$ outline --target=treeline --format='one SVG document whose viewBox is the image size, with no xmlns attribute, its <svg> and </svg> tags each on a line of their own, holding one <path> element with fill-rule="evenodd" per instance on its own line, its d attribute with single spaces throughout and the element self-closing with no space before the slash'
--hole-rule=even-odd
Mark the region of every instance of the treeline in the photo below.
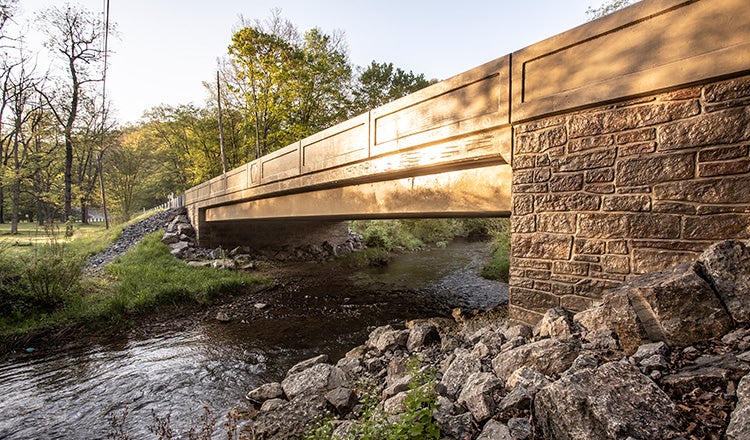
<svg viewBox="0 0 750 440">
<path fill-rule="evenodd" d="M 388 63 L 373 62 L 367 67 L 352 65 L 343 33 L 325 33 L 317 27 L 303 32 L 275 11 L 266 20 L 242 21 L 230 42 L 228 52 L 218 65 L 216 77 L 203 82 L 207 93 L 204 105 L 186 104 L 164 105 L 147 110 L 138 124 L 122 127 L 114 120 L 102 88 L 105 77 L 105 36 L 114 26 L 104 23 L 100 15 L 71 4 L 42 11 L 24 25 L 16 17 L 19 0 L 0 0 L 0 43 L 4 43 L 0 89 L 0 222 L 11 222 L 13 232 L 19 220 L 38 221 L 40 225 L 56 220 L 88 220 L 88 209 L 108 203 L 110 215 L 124 221 L 139 210 L 163 203 L 169 194 L 176 194 L 219 174 L 370 109 L 431 84 L 423 75 L 405 71 Z M 40 30 L 47 38 L 44 48 L 27 47 L 21 35 L 28 26 Z M 44 50 L 53 61 L 51 68 L 43 71 L 35 64 L 36 54 Z"/>
</svg>

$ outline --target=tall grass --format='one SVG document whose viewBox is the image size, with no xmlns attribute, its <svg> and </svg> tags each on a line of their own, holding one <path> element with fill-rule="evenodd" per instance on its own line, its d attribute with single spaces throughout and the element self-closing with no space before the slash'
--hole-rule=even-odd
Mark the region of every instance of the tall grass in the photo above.
<svg viewBox="0 0 750 440">
<path fill-rule="evenodd" d="M 102 249 L 122 232 L 121 228 L 93 233 L 80 243 L 60 241 L 51 233 L 48 244 L 35 247 L 31 253 L 20 257 L 8 255 L 0 251 L 0 349 L 6 348 L 14 340 L 26 335 L 73 326 L 110 326 L 119 324 L 132 315 L 146 313 L 163 305 L 192 304 L 207 304 L 219 294 L 240 289 L 244 286 L 263 281 L 246 273 L 208 268 L 193 268 L 172 257 L 167 246 L 160 242 L 160 232 L 149 235 L 133 249 L 108 266 L 108 277 L 100 280 L 82 278 L 82 267 L 86 257 L 98 249 Z"/>
</svg>

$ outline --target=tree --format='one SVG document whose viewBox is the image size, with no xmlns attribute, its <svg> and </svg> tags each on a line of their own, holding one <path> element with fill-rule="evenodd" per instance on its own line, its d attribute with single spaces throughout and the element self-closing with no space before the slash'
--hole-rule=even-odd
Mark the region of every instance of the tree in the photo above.
<svg viewBox="0 0 750 440">
<path fill-rule="evenodd" d="M 229 91 L 235 95 L 235 100 L 246 116 L 254 138 L 255 157 L 259 157 L 346 119 L 349 115 L 348 88 L 351 82 L 352 72 L 343 36 L 339 34 L 328 35 L 316 28 L 309 30 L 301 37 L 295 26 L 281 17 L 276 10 L 271 18 L 265 22 L 247 23 L 233 35 L 229 51 L 229 69 L 225 69 L 225 76 L 233 75 L 235 79 L 228 79 Z"/>
<path fill-rule="evenodd" d="M 45 96 L 51 110 L 63 130 L 65 153 L 64 176 L 64 220 L 70 219 L 72 212 L 72 197 L 74 146 L 75 140 L 74 133 L 79 116 L 80 106 L 88 85 L 101 80 L 101 65 L 104 55 L 102 44 L 105 29 L 101 19 L 91 12 L 78 6 L 68 5 L 61 8 L 53 7 L 41 12 L 38 16 L 41 29 L 48 39 L 46 45 L 63 65 L 67 75 L 59 89 L 63 91 L 56 96 Z"/>
<path fill-rule="evenodd" d="M 626 7 L 632 4 L 638 0 L 608 0 L 602 5 L 595 9 L 589 6 L 586 12 L 587 16 L 589 17 L 589 21 L 606 16 L 618 10 Z"/>
<path fill-rule="evenodd" d="M 361 113 L 372 109 L 414 92 L 433 83 L 427 80 L 423 74 L 416 75 L 412 71 L 407 72 L 400 68 L 395 68 L 393 63 L 378 63 L 373 60 L 368 67 L 361 70 L 353 92 L 354 98 L 352 105 L 353 113 Z"/>
</svg>

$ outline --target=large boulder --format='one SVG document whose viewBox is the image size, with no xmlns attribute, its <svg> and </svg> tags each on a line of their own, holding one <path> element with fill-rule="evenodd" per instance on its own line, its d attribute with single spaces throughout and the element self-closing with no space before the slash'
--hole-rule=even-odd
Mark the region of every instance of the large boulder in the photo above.
<svg viewBox="0 0 750 440">
<path fill-rule="evenodd" d="M 478 372 L 470 375 L 464 385 L 457 401 L 457 403 L 465 405 L 469 410 L 476 421 L 483 422 L 492 416 L 495 408 L 494 395 L 495 391 L 501 388 L 502 384 L 494 374 Z"/>
<path fill-rule="evenodd" d="M 735 409 L 731 414 L 729 424 L 726 431 L 726 440 L 742 440 L 750 438 L 750 375 L 746 375 L 740 382 L 737 389 L 737 403 Z"/>
<path fill-rule="evenodd" d="M 457 349 L 453 360 L 441 379 L 441 383 L 445 386 L 447 395 L 451 397 L 457 397 L 471 374 L 477 373 L 481 371 L 481 358 L 480 354 L 464 349 Z"/>
<path fill-rule="evenodd" d="M 639 438 L 673 438 L 679 430 L 679 413 L 675 405 L 664 392 L 634 366 L 623 362 L 610 362 L 595 368 L 586 368 L 565 376 L 537 393 L 534 408 L 537 425 L 544 437 L 562 440 L 589 440 Z"/>
<path fill-rule="evenodd" d="M 578 355 L 579 349 L 579 342 L 571 340 L 546 339 L 521 346 L 498 354 L 492 361 L 492 368 L 499 379 L 504 382 L 515 371 L 524 365 L 546 375 L 554 375 L 562 373 L 570 367 Z"/>
<path fill-rule="evenodd" d="M 317 394 L 302 394 L 287 402 L 280 402 L 273 408 L 259 413 L 253 423 L 254 438 L 261 440 L 278 440 L 301 437 L 307 433 L 314 422 L 324 416 L 328 408 L 328 404 L 324 396 Z"/>
<path fill-rule="evenodd" d="M 557 307 L 548 310 L 542 318 L 539 324 L 539 336 L 543 337 L 562 338 L 569 338 L 579 331 L 574 323 L 571 313 L 562 307 Z"/>
<path fill-rule="evenodd" d="M 750 250 L 745 243 L 735 240 L 727 240 L 715 244 L 706 249 L 698 260 L 703 270 L 703 274 L 719 296 L 734 320 L 738 323 L 744 324 L 750 322 Z"/>
<path fill-rule="evenodd" d="M 598 306 L 579 312 L 572 318 L 588 332 L 582 336 L 589 341 L 589 334 L 597 335 L 607 331 L 614 331 L 624 352 L 629 354 L 634 352 L 642 342 L 648 338 L 627 294 L 617 291 L 604 294 L 601 302 Z"/>
<path fill-rule="evenodd" d="M 289 399 L 294 399 L 296 396 L 307 393 L 324 393 L 340 387 L 348 385 L 345 373 L 337 367 L 323 363 L 318 363 L 302 371 L 287 376 L 281 383 L 284 392 Z"/>
</svg>

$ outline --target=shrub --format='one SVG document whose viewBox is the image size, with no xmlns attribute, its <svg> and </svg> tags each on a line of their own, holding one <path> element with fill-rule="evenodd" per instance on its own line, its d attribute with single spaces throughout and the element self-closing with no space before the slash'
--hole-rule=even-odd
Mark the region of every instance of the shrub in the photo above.
<svg viewBox="0 0 750 440">
<path fill-rule="evenodd" d="M 510 236 L 508 230 L 495 233 L 491 250 L 491 261 L 483 267 L 481 274 L 484 278 L 496 280 L 508 281 L 509 277 L 510 261 Z"/>
</svg>

